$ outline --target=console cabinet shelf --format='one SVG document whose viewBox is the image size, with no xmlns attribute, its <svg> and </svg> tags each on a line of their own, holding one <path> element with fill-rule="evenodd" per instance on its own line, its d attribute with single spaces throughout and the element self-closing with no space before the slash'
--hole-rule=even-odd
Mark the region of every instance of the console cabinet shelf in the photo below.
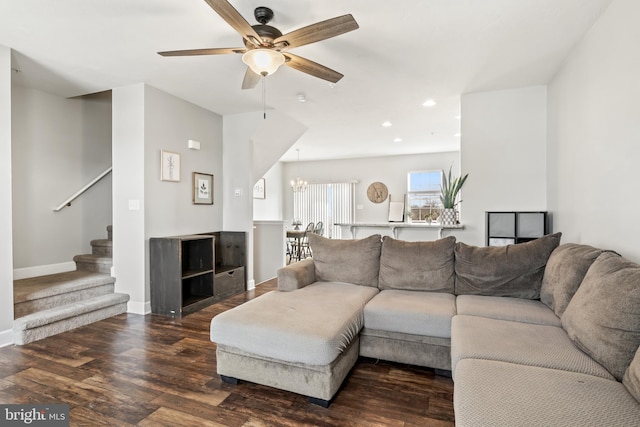
<svg viewBox="0 0 640 427">
<path fill-rule="evenodd" d="M 543 211 L 505 211 L 497 212 L 486 212 L 486 246 L 501 246 L 526 242 L 543 236 L 548 234 L 547 212 Z"/>
<path fill-rule="evenodd" d="M 244 291 L 246 287 L 245 268 L 245 232 L 222 232 L 155 238 L 150 238 L 150 284 L 152 312 L 173 317 L 181 317 L 236 294 Z"/>
</svg>

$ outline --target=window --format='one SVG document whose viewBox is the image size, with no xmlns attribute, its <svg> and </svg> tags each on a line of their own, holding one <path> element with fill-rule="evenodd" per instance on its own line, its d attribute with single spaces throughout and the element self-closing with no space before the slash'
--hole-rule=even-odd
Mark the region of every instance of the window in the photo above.
<svg viewBox="0 0 640 427">
<path fill-rule="evenodd" d="M 443 170 L 431 170 L 429 171 L 416 171 L 408 173 L 408 184 L 407 201 L 406 205 L 411 214 L 412 221 L 425 221 L 429 222 L 438 220 L 442 207 L 440 199 L 440 193 Z"/>
</svg>

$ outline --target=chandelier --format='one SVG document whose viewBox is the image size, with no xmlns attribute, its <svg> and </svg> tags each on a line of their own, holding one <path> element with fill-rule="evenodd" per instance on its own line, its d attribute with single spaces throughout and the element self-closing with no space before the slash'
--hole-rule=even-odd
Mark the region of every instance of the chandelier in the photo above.
<svg viewBox="0 0 640 427">
<path fill-rule="evenodd" d="M 299 172 L 299 149 L 296 149 L 297 153 L 297 163 L 298 177 L 290 182 L 292 188 L 294 192 L 301 192 L 306 190 L 308 185 L 308 182 L 303 180 L 299 177 L 300 173 Z"/>
</svg>

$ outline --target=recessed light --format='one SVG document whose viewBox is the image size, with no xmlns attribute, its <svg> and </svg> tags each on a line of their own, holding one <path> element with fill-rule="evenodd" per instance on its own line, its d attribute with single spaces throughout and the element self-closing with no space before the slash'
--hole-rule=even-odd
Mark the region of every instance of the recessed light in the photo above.
<svg viewBox="0 0 640 427">
<path fill-rule="evenodd" d="M 456 133 L 455 135 L 454 133 L 454 137 L 459 137 L 462 135 L 460 133 Z"/>
<path fill-rule="evenodd" d="M 403 138 L 396 137 L 393 141 L 397 143 L 404 141 L 401 139 Z"/>
<path fill-rule="evenodd" d="M 456 115 L 455 118 L 459 120 L 461 119 L 461 115 Z"/>
<path fill-rule="evenodd" d="M 432 107 L 436 105 L 437 104 L 435 100 L 431 99 L 427 99 L 423 104 L 423 106 L 428 107 Z"/>
<path fill-rule="evenodd" d="M 386 121 L 382 123 L 382 126 L 385 127 L 391 127 L 392 125 L 393 124 L 389 121 Z"/>
<path fill-rule="evenodd" d="M 306 98 L 305 94 L 301 93 L 298 93 L 297 96 L 297 100 L 301 103 L 302 103 L 306 102 Z"/>
</svg>

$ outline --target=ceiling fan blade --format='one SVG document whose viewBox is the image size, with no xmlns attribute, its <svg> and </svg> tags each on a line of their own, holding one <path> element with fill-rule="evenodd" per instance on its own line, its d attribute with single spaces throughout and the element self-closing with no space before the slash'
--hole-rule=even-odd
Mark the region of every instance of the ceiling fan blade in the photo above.
<svg viewBox="0 0 640 427">
<path fill-rule="evenodd" d="M 274 46 L 280 43 L 286 42 L 286 46 L 282 49 L 287 49 L 297 47 L 316 42 L 333 37 L 358 29 L 359 26 L 351 14 L 345 15 L 319 22 L 293 31 L 276 38 L 273 42 Z"/>
<path fill-rule="evenodd" d="M 247 68 L 242 84 L 242 89 L 251 89 L 255 87 L 258 83 L 260 80 L 262 76 L 252 71 L 250 67 L 247 67 Z"/>
<path fill-rule="evenodd" d="M 226 0 L 205 0 L 206 3 L 217 13 L 232 27 L 244 38 L 259 45 L 263 40 L 257 33 L 235 8 Z"/>
<path fill-rule="evenodd" d="M 285 65 L 318 78 L 326 80 L 333 83 L 337 83 L 344 75 L 329 68 L 299 56 L 288 53 L 283 54 L 287 60 L 284 65 Z"/>
<path fill-rule="evenodd" d="M 159 55 L 164 56 L 184 56 L 207 55 L 229 54 L 236 53 L 242 53 L 246 52 L 246 48 L 209 48 L 205 49 L 196 49 L 186 50 L 168 51 L 158 52 Z"/>
</svg>

